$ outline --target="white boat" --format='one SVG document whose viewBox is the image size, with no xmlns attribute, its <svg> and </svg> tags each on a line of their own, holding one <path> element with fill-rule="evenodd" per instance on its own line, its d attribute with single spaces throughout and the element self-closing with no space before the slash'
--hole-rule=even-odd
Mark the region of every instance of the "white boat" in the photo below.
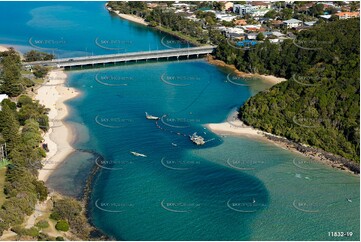
<svg viewBox="0 0 361 242">
<path fill-rule="evenodd" d="M 173 144 L 171 145 L 176 147 L 178 145 L 174 143 L 171 143 Z"/>
<path fill-rule="evenodd" d="M 154 116 L 150 115 L 146 112 L 145 111 L 146 117 L 147 119 L 152 120 L 158 120 L 161 118 Z"/>
<path fill-rule="evenodd" d="M 199 145 L 204 145 L 205 143 L 204 138 L 200 136 L 199 137 L 195 131 L 191 137 L 190 135 L 190 140 L 196 144 Z"/>
<path fill-rule="evenodd" d="M 347 198 L 347 201 L 351 203 L 353 201 L 349 198 Z"/>
<path fill-rule="evenodd" d="M 134 155 L 134 156 L 147 157 L 146 155 L 136 152 L 132 151 L 130 153 Z"/>
</svg>

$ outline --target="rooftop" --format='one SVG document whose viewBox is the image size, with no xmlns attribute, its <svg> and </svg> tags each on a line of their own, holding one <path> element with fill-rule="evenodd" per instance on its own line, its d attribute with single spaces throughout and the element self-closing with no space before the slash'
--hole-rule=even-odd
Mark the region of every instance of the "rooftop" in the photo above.
<svg viewBox="0 0 361 242">
<path fill-rule="evenodd" d="M 283 21 L 283 23 L 290 24 L 298 23 L 302 23 L 302 21 L 295 19 L 291 19 Z"/>
<path fill-rule="evenodd" d="M 338 12 L 340 13 L 336 13 L 335 15 L 340 16 L 354 16 L 355 17 L 359 16 L 359 12 Z"/>
</svg>

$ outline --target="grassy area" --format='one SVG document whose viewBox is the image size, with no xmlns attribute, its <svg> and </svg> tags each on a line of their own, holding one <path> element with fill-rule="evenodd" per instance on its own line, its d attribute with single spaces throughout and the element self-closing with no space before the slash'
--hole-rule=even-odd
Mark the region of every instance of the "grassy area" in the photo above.
<svg viewBox="0 0 361 242">
<path fill-rule="evenodd" d="M 25 75 L 26 74 L 32 74 L 32 72 L 27 70 L 21 70 L 21 74 Z"/>
<path fill-rule="evenodd" d="M 174 31 L 168 28 L 162 26 L 158 26 L 155 28 L 161 31 L 177 37 L 181 39 L 189 42 L 194 45 L 199 46 L 203 45 L 195 38 L 190 36 L 189 36 L 177 31 Z"/>
<path fill-rule="evenodd" d="M 6 197 L 5 196 L 4 192 L 5 176 L 7 168 L 5 167 L 1 167 L 0 170 L 0 205 L 1 207 L 4 202 Z"/>
<path fill-rule="evenodd" d="M 37 78 L 33 80 L 35 84 L 43 84 L 44 83 L 44 79 L 40 78 Z"/>
</svg>

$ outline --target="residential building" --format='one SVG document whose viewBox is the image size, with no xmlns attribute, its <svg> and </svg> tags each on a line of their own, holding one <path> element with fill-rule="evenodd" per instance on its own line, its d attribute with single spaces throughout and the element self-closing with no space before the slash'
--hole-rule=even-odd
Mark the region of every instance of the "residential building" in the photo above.
<svg viewBox="0 0 361 242">
<path fill-rule="evenodd" d="M 272 32 L 270 33 L 278 38 L 283 37 L 286 35 L 278 31 L 274 31 Z"/>
<path fill-rule="evenodd" d="M 147 7 L 150 8 L 156 8 L 158 5 L 158 3 L 149 2 L 148 4 L 147 2 Z"/>
<path fill-rule="evenodd" d="M 281 27 L 283 23 L 281 20 L 272 20 L 271 23 L 273 27 Z"/>
<path fill-rule="evenodd" d="M 261 25 L 246 25 L 241 27 L 243 28 L 243 29 L 249 32 L 256 32 L 260 31 L 261 27 Z"/>
<path fill-rule="evenodd" d="M 341 12 L 334 14 L 340 18 L 338 19 L 343 19 L 356 18 L 360 17 L 360 13 L 358 12 Z"/>
<path fill-rule="evenodd" d="M 229 38 L 237 40 L 244 40 L 245 38 L 244 34 L 230 33 L 228 34 L 228 38 Z"/>
<path fill-rule="evenodd" d="M 228 14 L 218 13 L 216 15 L 216 19 L 221 21 L 225 21 L 230 22 L 234 20 L 237 16 L 232 15 Z"/>
<path fill-rule="evenodd" d="M 257 38 L 258 33 L 248 33 L 246 36 L 248 40 L 256 40 Z"/>
<path fill-rule="evenodd" d="M 272 4 L 271 2 L 257 1 L 253 1 L 249 3 L 251 4 L 251 5 L 259 9 L 266 8 L 271 8 Z"/>
<path fill-rule="evenodd" d="M 226 27 L 222 26 L 218 28 L 227 38 L 238 39 L 244 39 L 244 30 L 240 28 L 232 27 Z"/>
<path fill-rule="evenodd" d="M 247 24 L 246 20 L 242 19 L 237 19 L 239 20 L 235 20 L 234 23 L 236 25 L 242 26 L 247 25 Z"/>
<path fill-rule="evenodd" d="M 233 8 L 234 3 L 232 2 L 225 2 L 224 5 L 224 9 L 223 10 L 227 11 L 231 11 Z"/>
<path fill-rule="evenodd" d="M 272 10 L 273 9 L 267 8 L 262 8 L 255 10 L 251 13 L 250 14 L 251 16 L 255 18 L 259 17 L 263 17 L 266 13 Z"/>
<path fill-rule="evenodd" d="M 240 34 L 244 34 L 244 30 L 240 28 L 233 27 L 229 27 L 225 29 L 226 33 L 231 33 Z"/>
<path fill-rule="evenodd" d="M 182 3 L 176 3 L 172 4 L 172 8 L 173 7 L 177 9 L 181 9 L 188 10 L 190 9 L 190 4 Z"/>
<path fill-rule="evenodd" d="M 283 21 L 283 25 L 287 27 L 288 28 L 294 28 L 298 27 L 302 25 L 302 21 L 295 19 L 291 19 Z"/>
<path fill-rule="evenodd" d="M 233 7 L 233 12 L 242 16 L 246 15 L 247 14 L 252 14 L 256 9 L 257 11 L 257 7 L 253 6 L 249 4 L 244 4 L 246 5 L 240 4 L 234 4 Z"/>
</svg>

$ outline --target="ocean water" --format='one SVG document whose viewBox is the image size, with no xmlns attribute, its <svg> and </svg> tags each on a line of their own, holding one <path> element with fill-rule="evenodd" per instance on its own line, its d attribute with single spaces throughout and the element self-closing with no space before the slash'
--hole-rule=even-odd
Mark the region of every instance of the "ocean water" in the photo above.
<svg viewBox="0 0 361 242">
<path fill-rule="evenodd" d="M 266 142 L 257 140 L 216 135 L 204 128 L 203 124 L 224 121 L 230 112 L 241 105 L 251 96 L 270 86 L 259 80 L 244 80 L 235 78 L 224 69 L 213 66 L 201 59 L 191 60 L 133 63 L 98 69 L 68 71 L 68 85 L 77 89 L 82 93 L 79 97 L 68 101 L 70 112 L 67 123 L 72 126 L 77 137 L 74 146 L 77 150 L 54 173 L 47 183 L 50 188 L 72 196 L 80 196 L 88 173 L 93 166 L 99 166 L 100 170 L 95 178 L 89 204 L 89 214 L 92 222 L 105 233 L 118 240 L 359 240 L 359 196 L 359 177 L 320 164 Z M 105 10 L 102 2 L 81 3 L 75 2 L 1 3 L 1 9 L 8 9 L 0 17 L 0 43 L 11 44 L 24 51 L 34 48 L 51 52 L 61 57 L 185 47 L 189 45 L 169 36 L 111 15 Z M 195 132 L 204 136 L 208 143 L 200 147 L 191 143 L 188 136 Z M 352 237 L 330 237 L 328 232 L 353 232 Z M 145 119 L 145 112 L 163 118 L 157 121 Z M 131 151 L 142 153 L 148 157 L 133 156 Z"/>
<path fill-rule="evenodd" d="M 19 51 L 24 52 L 34 49 L 51 53 L 60 58 L 80 56 L 88 56 L 100 54 L 109 54 L 162 49 L 185 47 L 190 46 L 183 41 L 179 41 L 171 36 L 162 34 L 158 31 L 151 31 L 145 26 L 140 25 L 121 20 L 115 15 L 108 12 L 105 7 L 105 2 L 38 2 L 25 1 L 21 2 L 1 2 L 2 13 L 0 17 L 0 43 L 16 47 Z"/>
</svg>

